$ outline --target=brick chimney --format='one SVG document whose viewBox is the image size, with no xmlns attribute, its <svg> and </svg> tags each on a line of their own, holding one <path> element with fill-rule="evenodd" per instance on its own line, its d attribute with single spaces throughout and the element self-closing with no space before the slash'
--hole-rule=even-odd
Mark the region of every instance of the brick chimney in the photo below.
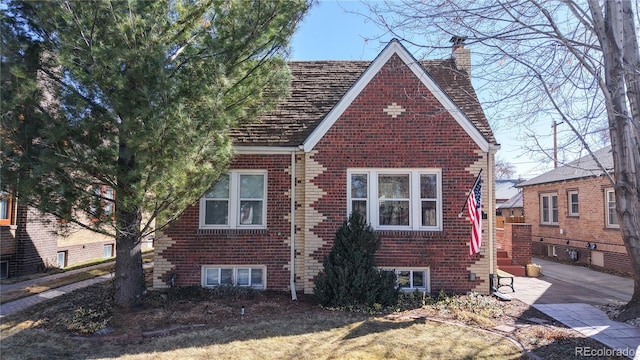
<svg viewBox="0 0 640 360">
<path fill-rule="evenodd" d="M 471 54 L 470 50 L 464 47 L 464 42 L 466 39 L 466 37 L 458 36 L 453 36 L 450 40 L 452 44 L 452 50 L 451 57 L 454 61 L 458 70 L 464 70 L 471 78 Z"/>
</svg>

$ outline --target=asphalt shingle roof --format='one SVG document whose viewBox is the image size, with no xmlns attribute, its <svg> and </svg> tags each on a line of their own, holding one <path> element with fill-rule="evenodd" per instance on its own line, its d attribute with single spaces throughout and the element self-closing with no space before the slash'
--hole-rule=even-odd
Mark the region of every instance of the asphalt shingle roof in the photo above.
<svg viewBox="0 0 640 360">
<path fill-rule="evenodd" d="M 540 184 L 547 183 L 604 175 L 605 173 L 596 163 L 590 155 L 586 155 L 574 161 L 533 178 L 517 185 L 519 187 L 523 187 Z M 593 153 L 605 169 L 609 172 L 613 171 L 613 157 L 611 151 L 611 147 L 608 146 Z"/>
<path fill-rule="evenodd" d="M 230 130 L 235 146 L 300 146 L 343 96 L 357 81 L 371 63 L 370 61 L 293 61 L 288 63 L 291 73 L 291 84 L 290 95 L 273 111 L 263 116 L 258 121 Z M 494 136 L 466 72 L 457 70 L 453 60 L 420 61 L 420 63 L 433 79 L 468 117 L 489 143 L 496 144 Z"/>
</svg>

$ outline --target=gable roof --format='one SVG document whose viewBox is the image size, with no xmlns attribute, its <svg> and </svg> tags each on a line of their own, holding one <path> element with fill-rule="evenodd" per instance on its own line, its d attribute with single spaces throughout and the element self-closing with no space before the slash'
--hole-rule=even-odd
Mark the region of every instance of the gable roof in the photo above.
<svg viewBox="0 0 640 360">
<path fill-rule="evenodd" d="M 487 151 L 489 144 L 496 144 L 494 136 L 466 72 L 457 69 L 453 60 L 418 61 L 394 38 L 373 62 L 365 61 L 290 61 L 291 83 L 290 95 L 272 111 L 262 116 L 258 121 L 244 125 L 240 128 L 232 129 L 230 133 L 236 146 L 269 147 L 296 147 L 303 146 L 308 151 L 313 147 L 392 55 L 397 54 L 438 99 L 443 105 L 483 150 Z"/>
<path fill-rule="evenodd" d="M 520 191 L 516 188 L 517 180 L 497 179 L 495 181 L 495 196 L 496 200 L 505 200 L 509 199 L 518 193 Z"/>
<path fill-rule="evenodd" d="M 596 163 L 590 155 L 586 155 L 574 161 L 533 178 L 517 185 L 519 187 L 523 187 L 547 183 L 591 177 L 596 177 L 606 174 Z M 609 172 L 613 171 L 613 156 L 611 152 L 611 147 L 608 146 L 593 153 L 605 169 Z"/>
<path fill-rule="evenodd" d="M 499 209 L 520 208 L 523 208 L 523 192 L 519 192 L 516 194 L 508 200 L 501 204 L 496 207 Z"/>
</svg>

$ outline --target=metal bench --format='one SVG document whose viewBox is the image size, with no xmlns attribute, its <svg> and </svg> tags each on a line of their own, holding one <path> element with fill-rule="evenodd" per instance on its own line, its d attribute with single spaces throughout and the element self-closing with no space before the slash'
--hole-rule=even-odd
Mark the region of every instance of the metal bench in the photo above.
<svg viewBox="0 0 640 360">
<path fill-rule="evenodd" d="M 500 288 L 500 287 L 507 286 L 511 288 L 513 293 L 514 292 L 515 292 L 513 284 L 514 279 L 513 275 L 502 270 L 497 269 L 497 281 L 496 290 Z M 501 279 L 505 279 L 508 281 L 505 283 L 501 282 Z"/>
</svg>

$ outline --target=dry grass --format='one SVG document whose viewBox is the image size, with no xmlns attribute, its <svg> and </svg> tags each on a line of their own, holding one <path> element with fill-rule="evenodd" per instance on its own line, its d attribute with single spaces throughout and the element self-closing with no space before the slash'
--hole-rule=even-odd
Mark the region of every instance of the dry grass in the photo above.
<svg viewBox="0 0 640 360">
<path fill-rule="evenodd" d="M 415 321 L 393 321 L 375 318 L 358 319 L 348 314 L 329 313 L 323 316 L 296 320 L 273 320 L 184 333 L 138 341 L 131 343 L 92 342 L 80 340 L 72 340 L 59 334 L 46 332 L 29 327 L 2 339 L 3 359 L 19 359 L 40 358 L 46 355 L 46 359 L 71 358 L 172 359 L 233 359 L 254 360 L 277 359 L 404 359 L 517 359 L 522 357 L 518 347 L 505 338 L 459 326 L 421 320 Z"/>
</svg>

